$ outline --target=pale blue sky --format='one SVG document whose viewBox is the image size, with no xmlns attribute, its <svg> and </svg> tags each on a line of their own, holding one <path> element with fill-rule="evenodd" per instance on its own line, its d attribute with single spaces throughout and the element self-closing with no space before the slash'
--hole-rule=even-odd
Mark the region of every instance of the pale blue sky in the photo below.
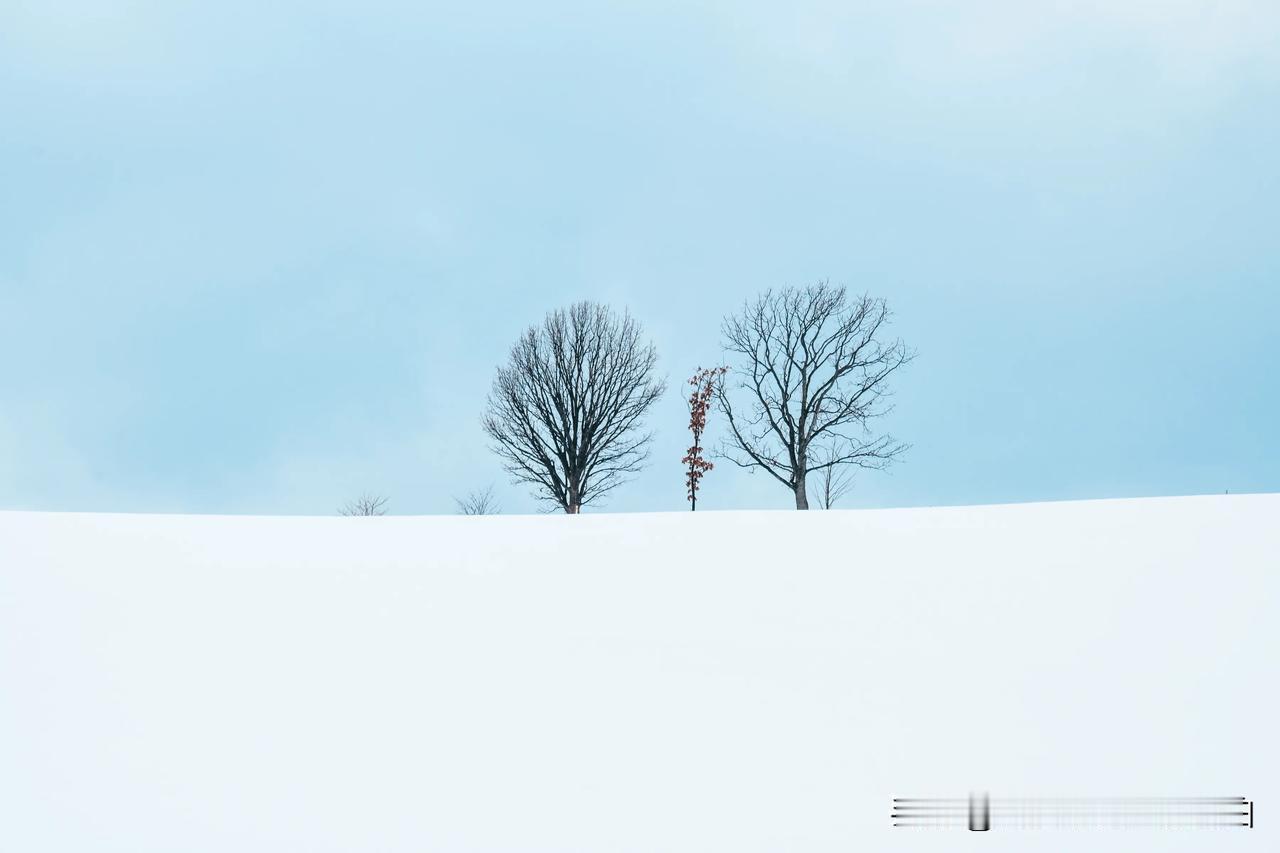
<svg viewBox="0 0 1280 853">
<path fill-rule="evenodd" d="M 613 510 L 684 509 L 680 457 L 687 442 L 681 379 L 719 357 L 718 318 L 761 289 L 825 277 L 888 298 L 919 359 L 901 375 L 891 429 L 915 447 L 894 473 L 861 475 L 850 507 L 1280 490 L 1280 344 L 1280 6 L 1270 2 L 858 3 L 704 3 L 457 4 L 369 2 L 7 2 L 0 16 L 0 508 L 325 514 L 364 489 L 389 495 L 393 513 L 452 512 L 452 496 L 493 481 L 508 512 L 536 508 L 522 488 L 509 486 L 477 425 L 493 371 L 517 332 L 549 309 L 586 297 L 629 308 L 654 338 L 672 386 L 650 420 L 657 433 L 650 469 L 605 506 Z M 707 477 L 700 507 L 788 507 L 791 497 L 773 481 L 719 467 Z"/>
</svg>

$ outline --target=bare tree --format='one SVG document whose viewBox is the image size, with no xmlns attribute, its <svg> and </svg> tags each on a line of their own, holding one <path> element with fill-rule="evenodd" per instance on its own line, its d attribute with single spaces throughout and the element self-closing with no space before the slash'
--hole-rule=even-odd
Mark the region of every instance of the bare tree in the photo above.
<svg viewBox="0 0 1280 853">
<path fill-rule="evenodd" d="M 358 498 L 349 502 L 338 510 L 339 514 L 343 516 L 380 516 L 385 515 L 387 511 L 386 507 L 388 499 L 383 496 L 364 493 Z"/>
<path fill-rule="evenodd" d="M 641 342 L 641 327 L 628 315 L 618 316 L 604 305 L 582 302 L 548 314 L 540 326 L 530 326 L 511 350 L 507 365 L 498 368 L 482 424 L 505 468 L 516 481 L 533 485 L 538 497 L 572 514 L 614 489 L 643 467 L 652 434 L 640 431 L 645 413 L 663 393 L 665 381 L 652 377 L 657 358 L 653 344 Z"/>
<path fill-rule="evenodd" d="M 501 509 L 493 493 L 493 486 L 489 485 L 483 489 L 471 492 L 464 498 L 455 500 L 459 513 L 465 515 L 487 515 L 500 513 Z"/>
<path fill-rule="evenodd" d="M 854 476 L 847 466 L 824 464 L 838 458 L 844 453 L 843 447 L 829 446 L 817 449 L 814 454 L 820 466 L 816 474 L 819 505 L 824 509 L 831 509 L 852 488 Z"/>
<path fill-rule="evenodd" d="M 731 431 L 719 454 L 743 468 L 764 470 L 795 494 L 796 509 L 808 509 L 806 485 L 809 473 L 849 465 L 880 470 L 908 448 L 887 434 L 875 435 L 870 422 L 890 411 L 888 379 L 915 356 L 899 339 L 884 336 L 890 313 L 884 300 L 863 295 L 850 298 L 845 288 L 824 281 L 810 286 L 767 291 L 722 324 L 725 347 L 745 363 L 733 373 L 739 378 L 735 388 L 747 401 L 737 405 L 727 388 L 717 395 Z"/>
</svg>

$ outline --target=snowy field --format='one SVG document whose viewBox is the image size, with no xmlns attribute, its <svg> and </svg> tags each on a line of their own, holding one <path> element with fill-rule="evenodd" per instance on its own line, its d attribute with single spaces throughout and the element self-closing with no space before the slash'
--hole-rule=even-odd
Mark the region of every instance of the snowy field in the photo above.
<svg viewBox="0 0 1280 853">
<path fill-rule="evenodd" d="M 904 510 L 487 517 L 286 518 L 0 513 L 0 850 L 16 853 L 378 851 L 697 851 L 1277 851 L 1279 810 L 1280 494 Z M 1256 829 L 906 830 L 890 826 L 892 796 L 964 796 L 975 787 L 999 796 L 1247 796 L 1258 804 Z"/>
</svg>

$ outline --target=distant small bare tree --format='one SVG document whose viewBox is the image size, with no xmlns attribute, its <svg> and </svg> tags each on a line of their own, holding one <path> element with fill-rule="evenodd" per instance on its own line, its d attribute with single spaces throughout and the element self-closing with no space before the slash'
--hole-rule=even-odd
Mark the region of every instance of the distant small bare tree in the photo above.
<svg viewBox="0 0 1280 853">
<path fill-rule="evenodd" d="M 843 450 L 835 447 L 827 447 L 818 450 L 815 455 L 819 466 L 817 474 L 818 497 L 819 505 L 824 509 L 831 509 L 852 488 L 854 477 L 853 471 L 835 464 L 827 464 L 843 456 Z"/>
<path fill-rule="evenodd" d="M 483 489 L 471 492 L 464 498 L 455 500 L 459 513 L 465 515 L 488 515 L 501 513 L 501 509 L 493 493 L 493 486 L 491 485 Z"/>
<path fill-rule="evenodd" d="M 844 287 L 825 283 L 766 292 L 724 321 L 722 332 L 726 349 L 740 357 L 742 364 L 734 370 L 735 387 L 746 399 L 737 403 L 726 387 L 716 396 L 728 420 L 730 434 L 719 455 L 746 469 L 762 469 L 793 493 L 797 509 L 808 509 L 807 474 L 845 465 L 884 469 L 908 447 L 887 434 L 874 435 L 869 424 L 889 411 L 889 378 L 914 357 L 901 340 L 884 335 L 891 314 L 884 300 L 863 295 L 850 297 Z"/>
<path fill-rule="evenodd" d="M 358 498 L 349 502 L 338 510 L 339 514 L 343 516 L 381 516 L 387 513 L 386 507 L 388 500 L 385 496 L 363 494 Z"/>
<path fill-rule="evenodd" d="M 498 368 L 482 423 L 496 453 L 515 481 L 533 485 L 538 497 L 572 515 L 609 492 L 642 468 L 653 434 L 641 431 L 644 415 L 664 391 L 665 382 L 652 376 L 658 358 L 654 346 L 641 340 L 641 326 L 627 314 L 619 316 L 604 305 L 582 302 L 548 314 L 540 326 L 530 326 L 512 348 L 507 364 Z"/>
</svg>

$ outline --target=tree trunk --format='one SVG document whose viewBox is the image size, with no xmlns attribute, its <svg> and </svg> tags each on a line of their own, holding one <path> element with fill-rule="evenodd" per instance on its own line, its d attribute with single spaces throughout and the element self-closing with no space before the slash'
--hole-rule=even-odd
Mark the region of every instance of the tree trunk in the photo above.
<svg viewBox="0 0 1280 853">
<path fill-rule="evenodd" d="M 687 480 L 691 512 L 696 510 L 696 497 L 698 485 L 697 475 L 698 471 L 697 466 L 701 451 L 700 444 L 700 432 L 694 431 L 694 445 L 689 451 L 689 467 L 687 473 Z"/>
<path fill-rule="evenodd" d="M 797 510 L 808 510 L 809 506 L 807 497 L 805 476 L 802 474 L 795 479 L 794 491 Z"/>
</svg>

